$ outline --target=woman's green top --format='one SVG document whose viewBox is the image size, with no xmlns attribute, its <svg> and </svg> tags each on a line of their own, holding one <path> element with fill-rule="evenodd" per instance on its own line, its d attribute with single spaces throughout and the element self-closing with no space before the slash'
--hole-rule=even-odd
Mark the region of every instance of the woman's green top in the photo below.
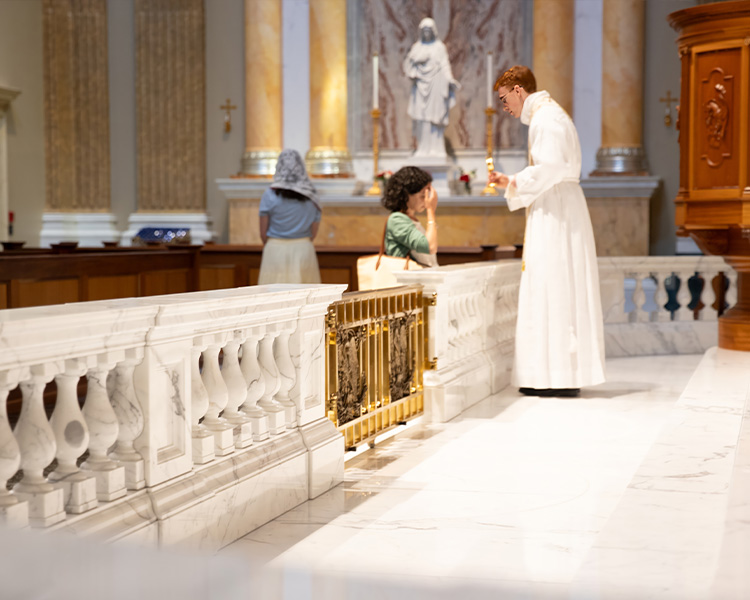
<svg viewBox="0 0 750 600">
<path fill-rule="evenodd" d="M 416 252 L 429 254 L 430 250 L 428 241 L 425 235 L 418 229 L 410 217 L 404 213 L 400 212 L 393 212 L 389 217 L 387 222 L 385 236 L 385 255 L 406 258 L 411 250 Z"/>
</svg>

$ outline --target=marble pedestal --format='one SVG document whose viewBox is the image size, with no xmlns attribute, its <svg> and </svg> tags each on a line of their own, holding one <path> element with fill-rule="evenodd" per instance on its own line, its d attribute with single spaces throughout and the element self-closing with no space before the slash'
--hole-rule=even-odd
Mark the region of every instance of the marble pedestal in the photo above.
<svg viewBox="0 0 750 600">
<path fill-rule="evenodd" d="M 40 233 L 40 247 L 48 247 L 52 244 L 64 241 L 77 241 L 81 247 L 101 247 L 103 241 L 114 241 L 119 239 L 120 234 L 116 226 L 116 217 L 110 213 L 50 213 L 42 214 L 42 229 Z"/>
</svg>

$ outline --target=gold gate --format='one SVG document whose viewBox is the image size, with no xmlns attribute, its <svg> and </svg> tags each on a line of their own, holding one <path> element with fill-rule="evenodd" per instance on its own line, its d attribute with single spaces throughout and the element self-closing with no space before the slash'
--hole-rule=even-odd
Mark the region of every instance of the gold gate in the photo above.
<svg viewBox="0 0 750 600">
<path fill-rule="evenodd" d="M 329 307 L 326 330 L 327 337 L 326 380 L 327 414 L 344 436 L 346 447 L 352 449 L 362 443 L 371 441 L 378 435 L 423 413 L 424 408 L 423 387 L 423 374 L 427 364 L 427 322 L 421 286 L 414 285 L 394 288 L 345 294 L 342 299 Z"/>
</svg>

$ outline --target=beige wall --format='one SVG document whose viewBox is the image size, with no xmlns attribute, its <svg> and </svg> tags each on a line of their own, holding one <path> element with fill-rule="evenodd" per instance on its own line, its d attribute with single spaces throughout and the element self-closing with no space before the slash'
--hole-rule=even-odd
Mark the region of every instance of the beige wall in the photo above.
<svg viewBox="0 0 750 600">
<path fill-rule="evenodd" d="M 127 227 L 129 215 L 136 210 L 136 139 L 135 116 L 135 57 L 133 0 L 108 0 L 108 35 L 110 119 L 111 209 L 117 220 L 117 228 L 123 232 Z"/>
<path fill-rule="evenodd" d="M 42 0 L 1 0 L 0 5 L 0 84 L 21 90 L 21 94 L 11 103 L 7 117 L 8 173 L 9 209 L 15 213 L 15 228 L 13 239 L 26 241 L 28 245 L 38 246 L 42 215 L 45 201 L 45 167 L 44 144 L 42 27 Z"/>
<path fill-rule="evenodd" d="M 225 198 L 214 183 L 217 178 L 224 178 L 238 173 L 241 166 L 240 162 L 245 149 L 245 142 L 244 15 L 244 0 L 211 0 L 205 4 L 206 14 L 206 95 L 207 191 L 206 198 L 208 211 L 213 220 L 213 229 L 217 234 L 217 241 L 226 243 L 228 239 L 228 212 Z M 232 111 L 232 131 L 227 135 L 223 130 L 224 113 L 218 108 L 225 103 L 228 96 L 237 109 Z"/>
</svg>

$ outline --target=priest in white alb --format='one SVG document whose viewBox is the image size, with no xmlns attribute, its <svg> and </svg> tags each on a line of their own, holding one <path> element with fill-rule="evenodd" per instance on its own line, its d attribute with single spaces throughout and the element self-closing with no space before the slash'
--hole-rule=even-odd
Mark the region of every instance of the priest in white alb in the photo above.
<svg viewBox="0 0 750 600">
<path fill-rule="evenodd" d="M 504 111 L 528 125 L 529 165 L 514 176 L 492 171 L 490 181 L 506 189 L 505 197 L 510 210 L 527 209 L 518 313 L 513 382 L 524 394 L 542 396 L 578 396 L 581 387 L 596 385 L 604 381 L 604 354 L 603 323 L 595 242 L 586 200 L 580 185 L 581 153 L 577 132 L 568 114 L 544 91 L 537 91 L 533 73 L 526 66 L 513 66 L 497 79 L 495 86 Z"/>
</svg>

